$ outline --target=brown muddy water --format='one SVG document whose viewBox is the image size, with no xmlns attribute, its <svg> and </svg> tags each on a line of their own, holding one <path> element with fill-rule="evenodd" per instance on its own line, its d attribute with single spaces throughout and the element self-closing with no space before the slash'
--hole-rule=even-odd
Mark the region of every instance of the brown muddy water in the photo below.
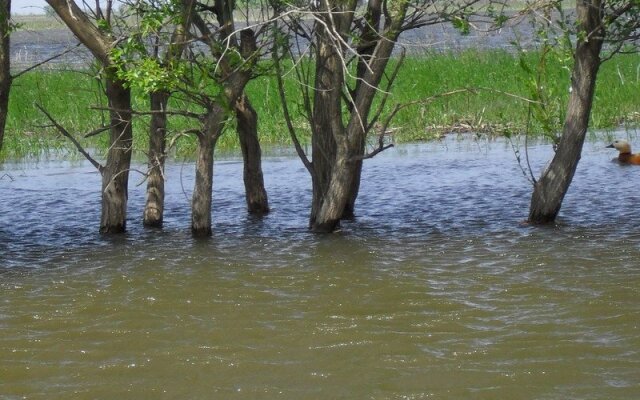
<svg viewBox="0 0 640 400">
<path fill-rule="evenodd" d="M 264 166 L 273 212 L 261 220 L 245 216 L 240 163 L 233 159 L 218 162 L 215 167 L 214 236 L 201 242 L 189 237 L 189 203 L 194 165 L 175 161 L 167 169 L 167 221 L 163 232 L 144 230 L 140 225 L 144 185 L 131 189 L 129 234 L 114 238 L 97 235 L 100 179 L 88 163 L 59 161 L 6 164 L 0 167 L 0 330 L 0 399 L 629 399 L 640 398 L 640 244 L 637 191 L 640 167 L 624 167 L 610 161 L 614 155 L 602 140 L 588 143 L 557 226 L 544 228 L 524 226 L 530 190 L 508 143 L 449 139 L 436 143 L 399 146 L 366 163 L 357 219 L 333 235 L 317 236 L 306 232 L 310 182 L 299 160 L 286 156 L 268 157 Z M 550 157 L 551 147 L 539 144 L 530 149 L 536 171 Z"/>
</svg>

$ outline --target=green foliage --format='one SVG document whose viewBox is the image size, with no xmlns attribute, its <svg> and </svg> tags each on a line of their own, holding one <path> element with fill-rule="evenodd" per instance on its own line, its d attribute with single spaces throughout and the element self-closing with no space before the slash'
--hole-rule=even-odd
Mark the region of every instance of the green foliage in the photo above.
<svg viewBox="0 0 640 400">
<path fill-rule="evenodd" d="M 172 0 L 163 2 L 137 2 L 130 10 L 137 18 L 137 25 L 129 27 L 130 31 L 127 38 L 119 43 L 117 47 L 113 48 L 110 56 L 116 71 L 117 77 L 125 82 L 130 87 L 146 93 L 161 90 L 174 90 L 179 86 L 181 78 L 186 71 L 187 65 L 175 59 L 161 59 L 157 52 L 146 48 L 153 38 L 161 38 L 165 41 L 170 35 L 164 29 L 172 29 L 181 22 L 181 11 L 182 3 L 178 0 Z"/>
<path fill-rule="evenodd" d="M 551 79 L 557 80 L 559 76 L 550 76 L 549 63 L 563 70 L 568 70 L 567 60 L 562 53 L 548 46 L 544 46 L 537 59 L 532 59 L 521 51 L 519 55 L 519 65 L 524 73 L 521 81 L 531 102 L 529 106 L 529 113 L 535 120 L 545 136 L 555 143 L 559 140 L 559 134 L 564 118 L 566 106 L 566 89 L 556 84 L 552 84 Z M 567 77 L 559 77 L 569 87 L 570 83 Z"/>
<path fill-rule="evenodd" d="M 118 77 L 127 83 L 129 87 L 134 88 L 144 93 L 149 93 L 161 90 L 175 90 L 180 84 L 179 77 L 183 76 L 188 65 L 178 61 L 174 61 L 167 65 L 162 65 L 158 59 L 150 57 L 144 57 L 132 59 L 125 68 L 122 64 L 117 73 Z"/>
<path fill-rule="evenodd" d="M 471 27 L 469 22 L 466 18 L 455 16 L 451 21 L 453 27 L 457 29 L 460 33 L 464 35 L 468 35 L 470 32 Z"/>
</svg>

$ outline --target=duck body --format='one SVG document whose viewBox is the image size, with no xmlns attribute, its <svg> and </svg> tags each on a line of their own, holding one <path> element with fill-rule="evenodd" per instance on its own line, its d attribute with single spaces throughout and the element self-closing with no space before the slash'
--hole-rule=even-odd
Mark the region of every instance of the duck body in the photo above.
<svg viewBox="0 0 640 400">
<path fill-rule="evenodd" d="M 640 165 L 640 154 L 633 154 L 631 151 L 631 147 L 629 143 L 625 140 L 619 139 L 610 144 L 607 148 L 614 148 L 619 151 L 619 155 L 617 161 L 624 164 Z"/>
</svg>

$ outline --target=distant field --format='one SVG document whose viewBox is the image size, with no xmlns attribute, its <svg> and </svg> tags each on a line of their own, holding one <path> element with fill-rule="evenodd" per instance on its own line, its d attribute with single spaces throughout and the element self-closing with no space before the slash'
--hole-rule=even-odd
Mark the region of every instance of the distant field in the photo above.
<svg viewBox="0 0 640 400">
<path fill-rule="evenodd" d="M 62 23 L 53 16 L 49 15 L 45 15 L 44 9 L 21 9 L 17 10 L 14 4 L 14 11 L 21 13 L 12 15 L 13 21 L 21 25 L 20 29 L 29 30 L 34 30 L 57 29 L 64 27 Z M 242 21 L 246 19 L 248 14 L 250 20 L 258 20 L 261 16 L 259 9 L 254 7 L 244 8 L 240 6 L 235 15 L 237 21 Z M 505 1 L 503 6 L 494 5 L 494 9 L 510 12 L 521 10 L 527 7 L 528 2 L 524 0 Z M 564 9 L 570 9 L 575 7 L 575 0 L 564 0 L 562 3 Z M 476 6 L 482 10 L 490 3 L 489 0 L 483 0 Z"/>
</svg>

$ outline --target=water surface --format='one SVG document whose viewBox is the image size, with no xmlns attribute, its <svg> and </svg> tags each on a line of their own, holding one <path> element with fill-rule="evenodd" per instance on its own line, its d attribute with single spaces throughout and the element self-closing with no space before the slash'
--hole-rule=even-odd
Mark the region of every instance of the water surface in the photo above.
<svg viewBox="0 0 640 400">
<path fill-rule="evenodd" d="M 268 157 L 263 167 L 273 212 L 262 220 L 246 216 L 239 161 L 231 159 L 216 163 L 214 189 L 214 236 L 209 240 L 193 240 L 189 233 L 189 201 L 193 179 L 193 163 L 174 162 L 168 167 L 166 226 L 162 232 L 140 227 L 145 185 L 131 187 L 128 234 L 114 238 L 97 235 L 100 202 L 98 174 L 85 162 L 58 161 L 9 164 L 0 167 L 0 333 L 0 399 L 277 399 L 628 399 L 640 397 L 640 231 L 636 221 L 638 168 L 619 166 L 603 142 L 588 142 L 557 226 L 540 229 L 524 225 L 531 187 L 519 168 L 510 145 L 502 141 L 458 140 L 451 136 L 442 142 L 400 146 L 366 162 L 357 219 L 335 234 L 315 236 L 306 231 L 310 193 L 309 177 L 299 161 L 288 156 Z M 529 149 L 536 172 L 551 156 L 549 145 Z"/>
</svg>

